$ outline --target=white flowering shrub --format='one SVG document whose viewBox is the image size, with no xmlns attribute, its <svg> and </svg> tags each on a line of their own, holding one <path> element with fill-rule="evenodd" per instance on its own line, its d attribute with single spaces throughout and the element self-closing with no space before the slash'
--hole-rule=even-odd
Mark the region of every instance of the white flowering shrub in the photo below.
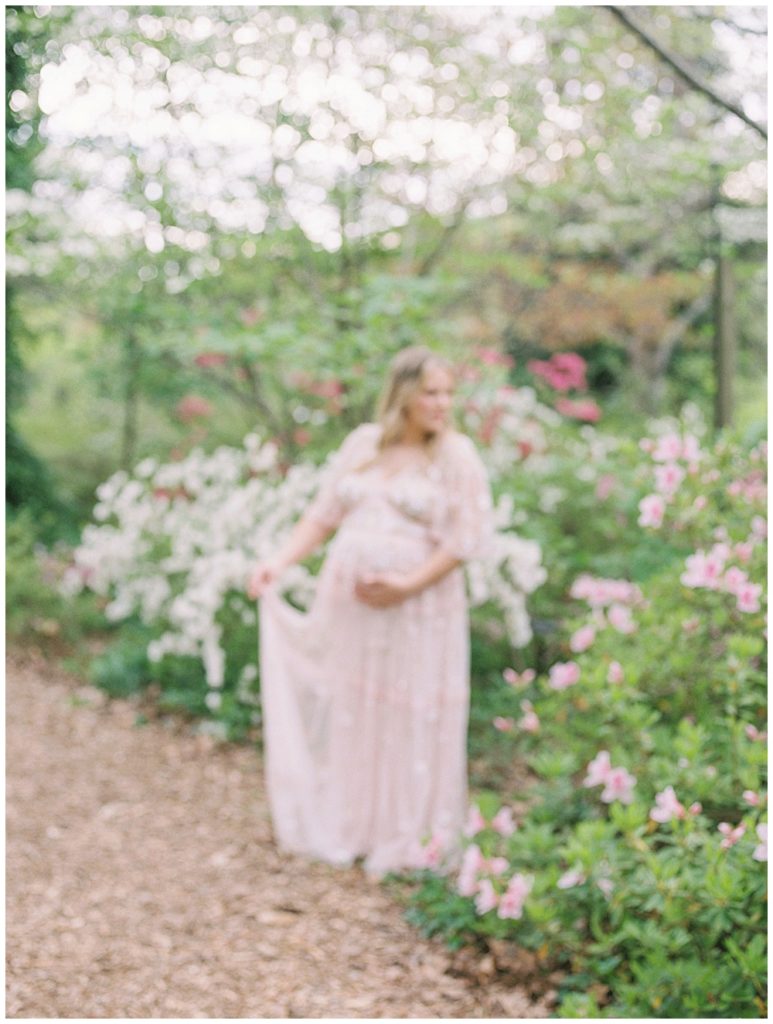
<svg viewBox="0 0 773 1024">
<path fill-rule="evenodd" d="M 274 553 L 317 489 L 322 469 L 310 463 L 297 464 L 282 475 L 275 446 L 250 433 L 239 448 L 221 447 L 209 455 L 197 449 L 180 461 L 162 464 L 147 458 L 131 474 L 120 471 L 98 487 L 94 523 L 87 526 L 62 581 L 62 591 L 72 595 L 87 587 L 106 598 L 105 615 L 116 623 L 136 616 L 151 632 L 146 655 L 153 664 L 175 656 L 194 658 L 200 663 L 208 691 L 203 700 L 210 712 L 220 711 L 227 678 L 235 678 L 239 699 L 249 701 L 257 671 L 256 605 L 245 594 L 247 576 L 256 562 Z M 513 647 L 523 647 L 532 636 L 526 597 L 546 580 L 539 544 L 513 533 L 514 499 L 504 492 L 495 501 L 496 538 L 491 558 L 466 564 L 470 605 L 486 605 L 501 622 L 501 631 Z M 294 605 L 309 607 L 317 578 L 303 565 L 295 565 L 283 574 L 279 585 Z M 244 655 L 244 644 L 234 646 L 231 635 L 240 625 L 255 635 L 250 656 Z M 490 469 L 496 492 L 505 463 L 499 450 Z M 514 415 L 510 427 L 515 431 L 518 422 Z"/>
</svg>

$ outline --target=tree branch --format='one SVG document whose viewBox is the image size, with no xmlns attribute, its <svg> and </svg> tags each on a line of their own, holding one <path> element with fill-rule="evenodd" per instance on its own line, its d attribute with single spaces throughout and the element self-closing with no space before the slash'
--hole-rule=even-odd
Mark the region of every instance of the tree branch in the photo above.
<svg viewBox="0 0 773 1024">
<path fill-rule="evenodd" d="M 611 13 L 648 46 L 686 82 L 694 89 L 702 93 L 714 102 L 743 121 L 767 140 L 768 136 L 766 128 L 748 116 L 741 107 L 723 98 L 706 82 L 679 56 L 670 52 L 632 18 L 627 9 L 611 5 L 603 5 Z"/>
</svg>

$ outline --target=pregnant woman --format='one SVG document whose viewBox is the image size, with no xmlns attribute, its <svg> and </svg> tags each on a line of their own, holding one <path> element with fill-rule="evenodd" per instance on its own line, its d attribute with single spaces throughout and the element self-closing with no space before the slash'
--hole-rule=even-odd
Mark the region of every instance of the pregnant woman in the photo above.
<svg viewBox="0 0 773 1024">
<path fill-rule="evenodd" d="M 449 363 L 422 346 L 402 350 L 394 360 L 373 421 L 353 429 L 331 460 L 318 492 L 279 553 L 255 567 L 247 586 L 251 597 L 259 597 L 260 660 L 267 788 L 276 838 L 281 848 L 338 864 L 350 864 L 363 856 L 365 871 L 372 877 L 418 864 L 423 843 L 431 834 L 451 849 L 465 821 L 467 804 L 466 736 L 469 701 L 469 624 L 462 562 L 485 554 L 493 533 L 491 493 L 485 469 L 471 440 L 451 426 L 454 377 Z M 334 532 L 310 610 L 302 614 L 282 598 L 274 585 L 284 568 L 306 557 Z"/>
</svg>

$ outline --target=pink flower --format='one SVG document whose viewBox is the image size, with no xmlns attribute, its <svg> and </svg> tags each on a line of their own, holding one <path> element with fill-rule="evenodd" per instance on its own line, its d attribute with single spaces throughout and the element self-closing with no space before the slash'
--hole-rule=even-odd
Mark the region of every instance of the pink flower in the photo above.
<svg viewBox="0 0 773 1024">
<path fill-rule="evenodd" d="M 496 908 L 498 904 L 499 899 L 491 881 L 488 879 L 484 879 L 479 883 L 477 894 L 475 898 L 475 906 L 477 914 L 482 915 Z"/>
<path fill-rule="evenodd" d="M 584 882 L 586 878 L 585 874 L 579 869 L 570 869 L 561 875 L 557 883 L 557 887 L 564 889 L 573 887 Z"/>
<path fill-rule="evenodd" d="M 667 434 L 658 438 L 651 456 L 654 461 L 661 462 L 671 462 L 681 457 L 683 450 L 683 446 L 681 438 L 676 434 Z"/>
<path fill-rule="evenodd" d="M 514 366 L 514 358 L 508 354 L 502 353 L 492 347 L 478 346 L 475 349 L 475 355 L 479 358 L 481 362 L 487 365 L 502 365 L 509 368 Z"/>
<path fill-rule="evenodd" d="M 514 727 L 514 720 L 508 717 L 496 716 L 493 720 L 493 724 L 496 729 L 503 732 L 510 732 Z"/>
<path fill-rule="evenodd" d="M 493 829 L 501 835 L 507 837 L 511 835 L 515 832 L 517 826 L 513 818 L 513 813 L 510 807 L 502 807 L 493 818 L 491 824 Z"/>
<path fill-rule="evenodd" d="M 607 677 L 608 682 L 617 684 L 622 682 L 624 678 L 623 670 L 621 664 L 617 661 L 612 661 L 609 667 Z"/>
<path fill-rule="evenodd" d="M 622 767 L 610 769 L 605 780 L 605 787 L 601 794 L 601 800 L 608 803 L 618 800 L 627 805 L 633 801 L 632 787 L 636 784 L 635 778 Z"/>
<path fill-rule="evenodd" d="M 595 491 L 595 495 L 599 500 L 604 501 L 612 492 L 616 483 L 616 477 L 611 474 L 604 474 L 598 479 Z"/>
<path fill-rule="evenodd" d="M 607 614 L 610 624 L 619 632 L 626 634 L 634 632 L 637 627 L 632 619 L 630 610 L 627 606 L 619 604 L 612 604 L 608 610 Z"/>
<path fill-rule="evenodd" d="M 441 837 L 437 835 L 433 835 L 427 844 L 423 846 L 418 861 L 418 867 L 434 868 L 439 866 L 442 860 L 443 848 Z"/>
<path fill-rule="evenodd" d="M 507 858 L 499 856 L 501 857 L 492 857 L 484 862 L 483 869 L 497 876 L 502 875 L 510 866 Z"/>
<path fill-rule="evenodd" d="M 638 507 L 640 511 L 640 515 L 637 521 L 640 526 L 649 526 L 656 528 L 661 527 L 665 508 L 665 502 L 663 498 L 660 494 L 650 494 L 640 500 Z"/>
<path fill-rule="evenodd" d="M 697 495 L 693 502 L 693 507 L 699 511 L 706 507 L 707 503 L 707 498 L 703 495 Z"/>
<path fill-rule="evenodd" d="M 527 363 L 527 369 L 534 374 L 543 378 L 550 386 L 559 391 L 567 391 L 571 389 L 586 389 L 585 370 L 586 364 L 584 359 L 575 353 L 555 353 L 549 361 L 539 360 L 532 360 Z"/>
<path fill-rule="evenodd" d="M 478 874 L 484 863 L 484 859 L 479 848 L 476 844 L 471 844 L 464 852 L 457 881 L 457 890 L 460 895 L 470 897 L 478 890 Z"/>
<path fill-rule="evenodd" d="M 594 641 L 596 633 L 593 627 L 589 625 L 585 625 L 574 632 L 571 637 L 569 643 L 570 648 L 573 652 L 578 653 L 587 649 Z"/>
<path fill-rule="evenodd" d="M 751 740 L 764 742 L 767 738 L 767 731 L 760 731 L 752 724 L 748 724 L 744 727 L 747 737 Z"/>
<path fill-rule="evenodd" d="M 761 823 L 756 826 L 757 837 L 762 841 L 755 848 L 752 855 L 753 859 L 760 861 L 767 861 L 767 823 Z"/>
<path fill-rule="evenodd" d="M 530 668 L 525 669 L 521 674 L 517 673 L 513 668 L 506 668 L 503 672 L 503 677 L 508 684 L 515 687 L 522 687 L 527 685 L 533 681 L 536 675 L 535 671 Z"/>
<path fill-rule="evenodd" d="M 523 731 L 534 733 L 538 732 L 540 728 L 540 721 L 536 713 L 532 710 L 528 710 L 518 722 L 518 724 Z"/>
<path fill-rule="evenodd" d="M 742 570 L 736 566 L 732 566 L 726 570 L 722 579 L 722 584 L 725 590 L 731 593 L 737 593 L 740 587 L 748 582 L 748 575 Z"/>
<path fill-rule="evenodd" d="M 556 402 L 555 408 L 561 414 L 588 422 L 597 422 L 601 417 L 602 413 L 600 408 L 593 400 L 589 399 L 578 401 L 574 401 L 567 398 L 559 398 Z"/>
<path fill-rule="evenodd" d="M 624 579 L 611 579 L 599 578 L 583 573 L 574 580 L 570 589 L 570 597 L 585 600 L 592 608 L 596 609 L 613 601 L 624 604 L 634 604 L 639 602 L 642 597 L 641 590 L 634 584 Z"/>
<path fill-rule="evenodd" d="M 686 434 L 683 439 L 681 457 L 690 462 L 696 462 L 700 461 L 702 454 L 698 440 L 693 434 Z"/>
<path fill-rule="evenodd" d="M 587 787 L 606 783 L 607 778 L 611 770 L 611 763 L 609 751 L 601 750 L 592 761 L 588 763 L 586 770 L 587 774 L 582 784 Z"/>
<path fill-rule="evenodd" d="M 607 898 L 609 898 L 614 888 L 614 885 L 611 879 L 607 878 L 599 878 L 596 883 L 598 887 Z"/>
<path fill-rule="evenodd" d="M 468 815 L 466 823 L 463 830 L 464 835 L 469 838 L 475 835 L 486 828 L 486 823 L 477 805 L 471 805 L 468 810 Z"/>
<path fill-rule="evenodd" d="M 700 620 L 696 617 L 688 619 L 682 621 L 682 629 L 689 634 L 696 632 L 700 625 Z"/>
<path fill-rule="evenodd" d="M 656 488 L 658 492 L 667 495 L 671 495 L 675 493 L 685 476 L 685 472 L 678 464 L 671 462 L 655 467 Z"/>
<path fill-rule="evenodd" d="M 550 667 L 549 676 L 549 686 L 556 690 L 563 690 L 574 684 L 579 680 L 580 674 L 579 666 L 573 661 L 563 663 L 559 662 Z"/>
<path fill-rule="evenodd" d="M 203 398 L 193 394 L 189 394 L 180 400 L 175 407 L 177 417 L 183 422 L 187 423 L 199 418 L 206 418 L 212 415 L 213 408 L 210 402 Z"/>
<path fill-rule="evenodd" d="M 739 586 L 735 593 L 737 600 L 737 607 L 739 611 L 750 613 L 756 612 L 760 610 L 759 598 L 763 588 L 759 585 L 748 581 Z"/>
<path fill-rule="evenodd" d="M 718 824 L 718 829 L 725 837 L 720 844 L 721 849 L 727 849 L 739 841 L 745 832 L 746 826 L 742 823 L 734 828 L 727 822 L 722 822 Z"/>
<path fill-rule="evenodd" d="M 759 806 L 761 799 L 759 794 L 750 790 L 744 790 L 742 795 L 744 800 L 751 806 Z"/>
<path fill-rule="evenodd" d="M 224 365 L 227 361 L 228 357 L 225 353 L 213 352 L 205 352 L 198 355 L 193 359 L 196 366 L 203 368 L 209 368 L 215 366 Z"/>
<path fill-rule="evenodd" d="M 759 540 L 765 539 L 767 535 L 767 522 L 765 518 L 759 515 L 755 515 L 751 521 L 751 530 L 754 537 Z"/>
<path fill-rule="evenodd" d="M 711 589 L 719 589 L 721 579 L 724 568 L 724 559 L 721 552 L 715 550 L 707 555 L 701 548 L 686 559 L 686 570 L 680 577 L 681 582 L 686 586 L 693 588 L 698 587 L 703 587 Z"/>
<path fill-rule="evenodd" d="M 499 918 L 520 918 L 522 915 L 524 902 L 532 887 L 532 881 L 519 872 L 511 877 L 506 891 L 503 895 L 499 905 L 498 914 Z"/>
<path fill-rule="evenodd" d="M 691 803 L 688 809 L 691 814 L 696 815 L 700 813 L 702 809 L 702 804 L 698 801 Z"/>
<path fill-rule="evenodd" d="M 754 545 L 749 542 L 739 542 L 734 545 L 734 553 L 739 560 L 743 562 L 748 562 L 753 555 Z"/>
<path fill-rule="evenodd" d="M 650 811 L 650 818 L 659 822 L 666 822 L 675 817 L 680 818 L 684 818 L 686 814 L 684 807 L 677 798 L 673 787 L 669 785 L 662 791 L 655 795 L 656 807 Z"/>
</svg>

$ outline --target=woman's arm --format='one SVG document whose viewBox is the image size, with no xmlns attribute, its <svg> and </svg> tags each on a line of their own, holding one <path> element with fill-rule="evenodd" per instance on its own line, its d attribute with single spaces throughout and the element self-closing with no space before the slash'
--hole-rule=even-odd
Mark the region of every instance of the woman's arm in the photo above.
<svg viewBox="0 0 773 1024">
<path fill-rule="evenodd" d="M 462 564 L 461 560 L 450 554 L 439 546 L 423 565 L 409 572 L 402 573 L 394 572 L 372 573 L 360 578 L 355 587 L 355 593 L 358 598 L 366 603 L 375 607 L 384 607 L 401 602 L 409 597 L 414 596 L 435 583 Z"/>
<path fill-rule="evenodd" d="M 334 529 L 311 516 L 303 516 L 296 524 L 280 550 L 272 557 L 257 564 L 246 580 L 247 595 L 252 599 L 260 597 L 270 585 L 274 583 L 285 568 L 303 559 L 320 545 Z"/>
<path fill-rule="evenodd" d="M 295 526 L 279 551 L 272 560 L 280 570 L 301 561 L 320 546 L 334 530 L 317 519 L 307 516 L 302 516 Z"/>
</svg>

